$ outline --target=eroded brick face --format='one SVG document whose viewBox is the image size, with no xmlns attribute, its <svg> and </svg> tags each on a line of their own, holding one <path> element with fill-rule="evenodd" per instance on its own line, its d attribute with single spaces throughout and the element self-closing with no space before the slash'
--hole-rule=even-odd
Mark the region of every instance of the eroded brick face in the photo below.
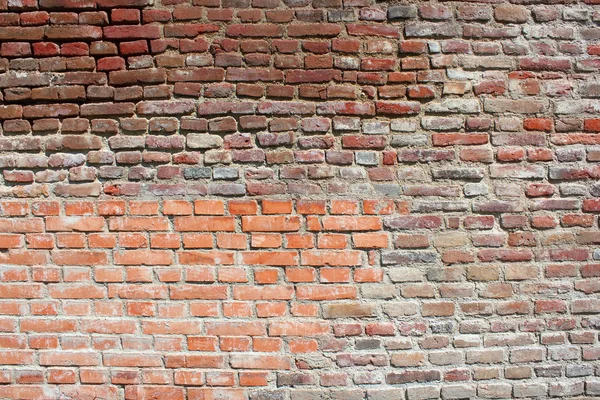
<svg viewBox="0 0 600 400">
<path fill-rule="evenodd" d="M 597 0 L 432 1 L 390 2 L 371 0 L 0 0 L 0 197 L 0 399 L 237 400 L 555 398 L 599 398 L 600 257 L 598 219 L 600 208 L 600 11 Z"/>
</svg>

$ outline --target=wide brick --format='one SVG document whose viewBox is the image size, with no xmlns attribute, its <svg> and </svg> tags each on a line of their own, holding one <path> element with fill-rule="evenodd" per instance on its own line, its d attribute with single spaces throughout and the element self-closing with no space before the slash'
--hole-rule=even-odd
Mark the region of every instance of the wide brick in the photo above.
<svg viewBox="0 0 600 400">
<path fill-rule="evenodd" d="M 416 102 L 388 102 L 380 101 L 376 103 L 377 112 L 381 114 L 398 115 L 404 115 L 415 114 L 420 111 L 420 104 Z"/>
<path fill-rule="evenodd" d="M 150 114 L 165 115 L 169 115 L 188 114 L 193 112 L 196 107 L 194 102 L 192 101 L 165 102 L 161 101 L 149 101 L 145 102 L 142 102 L 138 104 L 136 109 L 139 114 L 146 115 Z"/>
<path fill-rule="evenodd" d="M 116 25 L 112 26 L 108 26 L 103 28 L 104 39 L 119 39 L 123 40 L 142 39 L 156 39 L 160 37 L 161 28 L 157 25 L 127 26 L 125 25 L 121 26 Z"/>
<path fill-rule="evenodd" d="M 274 232 L 297 231 L 300 227 L 300 219 L 296 216 L 242 216 L 242 229 L 245 231 Z"/>
<path fill-rule="evenodd" d="M 269 326 L 269 336 L 315 336 L 327 334 L 330 332 L 330 328 L 329 324 L 325 323 L 304 322 L 298 321 L 291 321 L 287 322 L 272 322 Z"/>
<path fill-rule="evenodd" d="M 340 25 L 332 24 L 326 24 L 321 23 L 317 24 L 300 24 L 290 25 L 287 30 L 288 36 L 293 37 L 318 36 L 329 37 L 337 36 L 342 31 L 342 27 Z"/>
<path fill-rule="evenodd" d="M 102 27 L 80 25 L 78 26 L 63 26 L 65 27 L 57 26 L 49 27 L 45 32 L 45 37 L 51 41 L 56 40 L 96 40 L 102 38 Z"/>
<path fill-rule="evenodd" d="M 329 318 L 368 317 L 374 315 L 375 311 L 375 304 L 347 303 L 341 303 L 339 304 L 329 304 L 323 306 L 323 314 L 325 318 Z"/>
<path fill-rule="evenodd" d="M 195 231 L 199 232 L 208 231 L 234 231 L 234 219 L 231 217 L 221 216 L 199 217 L 193 216 L 195 217 L 176 217 L 174 220 L 174 226 L 179 231 Z"/>
<path fill-rule="evenodd" d="M 439 370 L 416 370 L 412 371 L 408 371 L 396 372 L 388 373 L 386 377 L 386 382 L 389 384 L 399 384 L 403 383 L 424 382 L 437 381 L 441 379 L 441 374 Z"/>
<path fill-rule="evenodd" d="M 0 32 L 0 40 L 7 41 L 16 41 L 20 40 L 33 41 L 37 41 L 41 40 L 44 36 L 45 31 L 45 27 L 9 27 L 3 27 L 2 32 Z"/>
<path fill-rule="evenodd" d="M 529 14 L 528 10 L 523 6 L 499 5 L 494 8 L 494 16 L 496 20 L 500 22 L 519 23 L 523 23 L 527 21 Z"/>
<path fill-rule="evenodd" d="M 281 37 L 284 31 L 283 26 L 275 24 L 258 24 L 254 25 L 231 25 L 228 27 L 226 32 L 227 36 L 238 37 Z"/>
</svg>

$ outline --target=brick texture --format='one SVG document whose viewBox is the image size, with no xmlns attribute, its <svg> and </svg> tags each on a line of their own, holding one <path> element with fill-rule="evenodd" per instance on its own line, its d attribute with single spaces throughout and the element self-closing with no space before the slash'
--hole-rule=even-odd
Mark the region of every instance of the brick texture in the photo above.
<svg viewBox="0 0 600 400">
<path fill-rule="evenodd" d="M 0 399 L 259 400 L 373 399 L 382 400 L 540 398 L 600 398 L 600 234 L 597 215 L 600 211 L 600 4 L 598 0 L 427 1 L 331 0 L 0 0 Z"/>
</svg>

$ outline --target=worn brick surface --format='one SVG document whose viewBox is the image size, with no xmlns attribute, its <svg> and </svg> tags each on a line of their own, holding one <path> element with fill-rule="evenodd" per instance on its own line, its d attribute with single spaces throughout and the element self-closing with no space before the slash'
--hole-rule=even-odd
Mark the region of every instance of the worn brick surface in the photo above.
<svg viewBox="0 0 600 400">
<path fill-rule="evenodd" d="M 422 1 L 334 0 L 0 0 L 0 399 L 187 399 L 219 400 L 593 398 L 600 396 L 600 298 L 600 183 L 600 3 L 596 0 Z"/>
</svg>

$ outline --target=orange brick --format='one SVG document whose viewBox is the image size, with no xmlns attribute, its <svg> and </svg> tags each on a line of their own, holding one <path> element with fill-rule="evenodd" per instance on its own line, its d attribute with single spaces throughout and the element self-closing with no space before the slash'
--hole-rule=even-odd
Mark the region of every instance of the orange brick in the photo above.
<svg viewBox="0 0 600 400">
<path fill-rule="evenodd" d="M 332 283 L 342 283 L 350 281 L 350 268 L 321 268 L 320 271 L 321 282 Z"/>
<path fill-rule="evenodd" d="M 183 247 L 192 249 L 197 248 L 213 248 L 213 238 L 211 234 L 206 234 L 198 233 L 200 234 L 191 233 L 183 234 Z"/>
<path fill-rule="evenodd" d="M 246 235 L 242 234 L 217 234 L 217 247 L 224 249 L 245 249 L 247 246 L 246 240 L 247 241 Z"/>
<path fill-rule="evenodd" d="M 352 233 L 352 240 L 355 248 L 388 248 L 388 235 L 384 233 Z"/>
<path fill-rule="evenodd" d="M 217 200 L 196 200 L 194 203 L 194 213 L 198 215 L 225 215 L 225 210 L 224 206 L 223 201 Z"/>
<path fill-rule="evenodd" d="M 316 277 L 316 272 L 314 268 L 286 268 L 286 279 L 290 282 L 311 282 L 315 281 Z"/>
<path fill-rule="evenodd" d="M 279 234 L 251 234 L 251 246 L 254 248 L 278 248 L 282 246 L 282 236 Z"/>
<path fill-rule="evenodd" d="M 222 282 L 247 282 L 248 278 L 246 269 L 242 268 L 225 267 L 221 267 L 218 271 L 218 280 Z"/>
<path fill-rule="evenodd" d="M 358 201 L 352 200 L 331 200 L 330 205 L 331 214 L 357 214 L 359 209 L 359 205 Z"/>
<path fill-rule="evenodd" d="M 287 309 L 287 303 L 283 302 L 269 302 L 265 303 L 257 303 L 256 308 L 258 318 L 280 317 L 285 316 Z"/>
<path fill-rule="evenodd" d="M 266 199 L 262 201 L 262 214 L 290 214 L 293 209 L 293 205 L 291 200 L 270 200 Z"/>
<path fill-rule="evenodd" d="M 285 239 L 287 243 L 285 248 L 295 249 L 310 248 L 314 248 L 314 234 L 296 234 L 292 233 L 290 234 L 285 234 Z"/>
<path fill-rule="evenodd" d="M 244 372 L 239 372 L 239 381 L 241 386 L 257 387 L 258 386 L 268 386 L 268 381 L 267 379 L 268 375 L 266 372 L 254 371 L 248 371 Z M 261 351 L 256 349 L 255 349 L 257 351 Z"/>
<path fill-rule="evenodd" d="M 347 247 L 348 243 L 348 236 L 341 234 L 319 234 L 317 242 L 317 247 L 325 249 L 343 249 Z"/>
<path fill-rule="evenodd" d="M 131 215 L 157 215 L 159 210 L 159 203 L 155 201 L 132 201 L 128 203 L 129 207 L 129 211 Z"/>
<path fill-rule="evenodd" d="M 258 210 L 258 205 L 256 201 L 252 200 L 233 200 L 228 203 L 229 214 L 234 215 L 252 215 L 257 214 Z"/>
<path fill-rule="evenodd" d="M 254 279 L 256 283 L 261 284 L 272 284 L 277 282 L 279 275 L 279 270 L 275 268 L 262 268 L 254 270 Z"/>
<path fill-rule="evenodd" d="M 162 205 L 162 210 L 164 215 L 192 215 L 192 204 L 186 201 L 178 200 L 165 200 Z"/>
<path fill-rule="evenodd" d="M 158 233 L 154 233 L 150 235 L 150 248 L 169 249 L 178 249 L 181 245 L 181 236 L 178 234 L 172 234 L 168 233 L 166 234 Z"/>
</svg>

